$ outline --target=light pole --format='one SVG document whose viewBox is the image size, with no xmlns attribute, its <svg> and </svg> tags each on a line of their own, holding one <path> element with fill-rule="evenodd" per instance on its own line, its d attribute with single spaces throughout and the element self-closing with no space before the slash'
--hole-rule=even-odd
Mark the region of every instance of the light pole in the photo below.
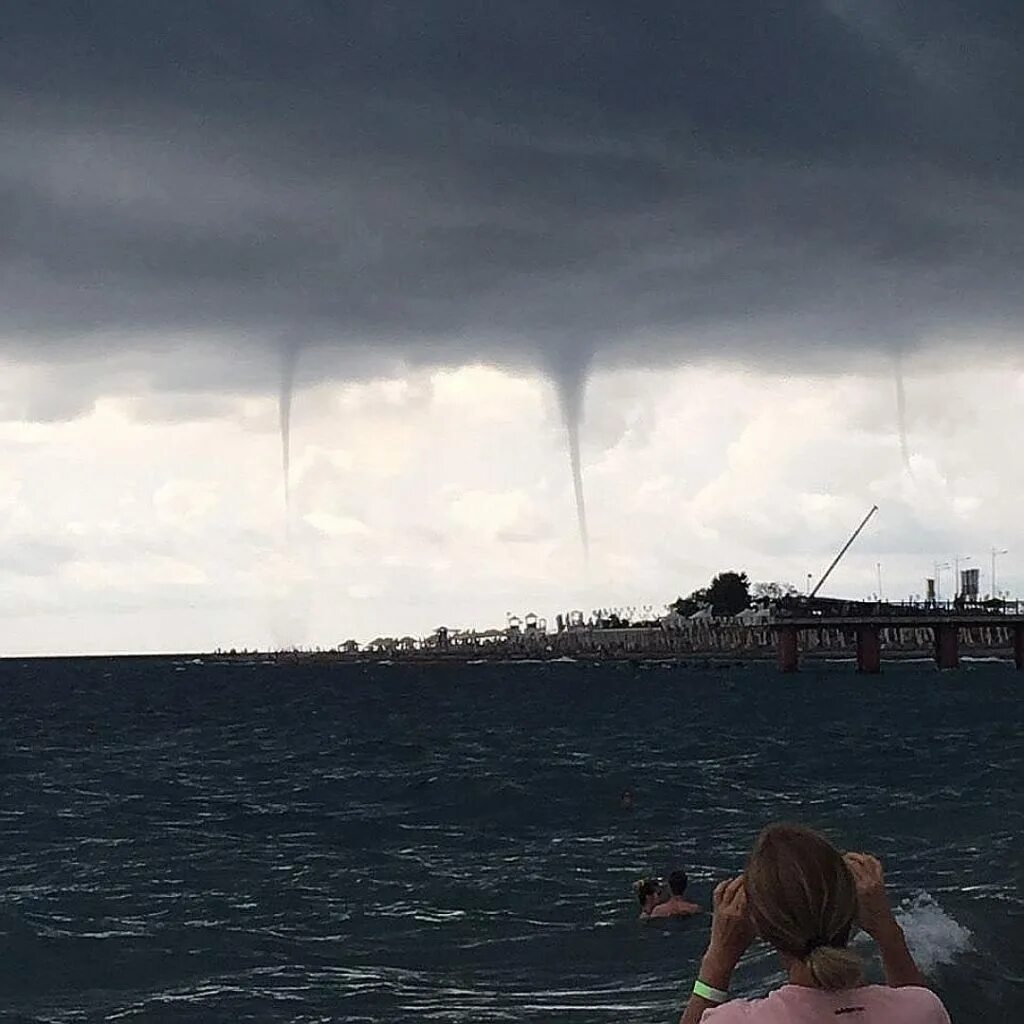
<svg viewBox="0 0 1024 1024">
<path fill-rule="evenodd" d="M 876 565 L 878 581 L 878 598 L 880 602 L 884 601 L 882 587 L 882 580 L 881 563 L 877 561 Z"/>
<path fill-rule="evenodd" d="M 811 590 L 811 586 L 813 575 L 812 573 L 807 573 L 806 580 L 807 578 L 806 592 L 809 596 Z"/>
<path fill-rule="evenodd" d="M 1008 553 L 1007 549 L 998 549 L 992 546 L 991 553 L 991 595 L 993 599 L 997 597 L 996 588 L 996 560 L 997 556 Z"/>
</svg>

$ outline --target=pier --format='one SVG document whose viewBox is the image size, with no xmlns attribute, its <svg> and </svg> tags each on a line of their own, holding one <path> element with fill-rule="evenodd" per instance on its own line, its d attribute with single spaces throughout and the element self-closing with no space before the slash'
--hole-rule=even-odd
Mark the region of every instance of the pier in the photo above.
<svg viewBox="0 0 1024 1024">
<path fill-rule="evenodd" d="M 971 608 L 923 606 L 883 606 L 862 613 L 847 607 L 831 615 L 826 611 L 808 615 L 806 605 L 799 606 L 789 615 L 784 608 L 769 626 L 774 635 L 779 669 L 784 672 L 798 671 L 802 636 L 806 638 L 827 631 L 839 631 L 854 638 L 858 671 L 874 675 L 881 671 L 882 651 L 888 642 L 900 647 L 907 632 L 921 640 L 921 632 L 929 634 L 937 667 L 943 671 L 959 667 L 961 638 L 965 638 L 982 646 L 999 647 L 1003 638 L 1011 642 L 1016 669 L 1024 671 L 1024 615 L 1015 602 L 1011 609 L 995 611 L 983 608 Z"/>
</svg>

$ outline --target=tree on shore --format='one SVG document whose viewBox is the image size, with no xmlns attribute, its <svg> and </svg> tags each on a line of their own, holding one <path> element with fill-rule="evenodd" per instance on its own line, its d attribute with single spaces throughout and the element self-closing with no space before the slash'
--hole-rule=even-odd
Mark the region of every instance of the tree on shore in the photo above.
<svg viewBox="0 0 1024 1024">
<path fill-rule="evenodd" d="M 709 603 L 707 597 L 707 588 L 699 588 L 691 593 L 688 597 L 679 597 L 668 605 L 668 609 L 687 619 Z"/>
<path fill-rule="evenodd" d="M 748 607 L 750 603 L 750 583 L 746 573 L 737 573 L 732 570 L 716 575 L 709 586 L 707 593 L 715 616 L 734 616 Z"/>
<path fill-rule="evenodd" d="M 684 617 L 689 617 L 707 605 L 711 606 L 712 614 L 717 617 L 734 616 L 748 607 L 750 603 L 750 583 L 746 573 L 738 573 L 734 571 L 726 571 L 715 576 L 707 587 L 695 590 L 687 597 L 680 597 L 670 604 L 669 608 Z"/>
</svg>

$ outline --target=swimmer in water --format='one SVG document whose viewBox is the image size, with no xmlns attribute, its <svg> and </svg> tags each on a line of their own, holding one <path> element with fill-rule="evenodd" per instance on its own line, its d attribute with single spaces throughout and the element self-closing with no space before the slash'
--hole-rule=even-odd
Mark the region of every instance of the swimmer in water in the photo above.
<svg viewBox="0 0 1024 1024">
<path fill-rule="evenodd" d="M 640 919 L 648 919 L 661 900 L 661 889 L 657 880 L 649 878 L 644 878 L 635 883 L 634 890 L 641 908 Z"/>
<path fill-rule="evenodd" d="M 635 795 L 631 789 L 627 788 L 622 793 L 620 797 L 620 807 L 625 811 L 633 811 L 635 804 Z"/>
<path fill-rule="evenodd" d="M 668 882 L 671 895 L 667 900 L 654 907 L 650 913 L 651 918 L 685 917 L 694 915 L 702 911 L 700 906 L 685 899 L 684 895 L 687 887 L 688 881 L 686 874 L 680 870 L 675 870 L 669 875 Z"/>
</svg>

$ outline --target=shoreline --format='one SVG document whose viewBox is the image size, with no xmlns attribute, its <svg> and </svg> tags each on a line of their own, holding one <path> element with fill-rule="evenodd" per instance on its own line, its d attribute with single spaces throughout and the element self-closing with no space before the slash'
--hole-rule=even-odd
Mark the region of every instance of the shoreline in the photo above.
<svg viewBox="0 0 1024 1024">
<path fill-rule="evenodd" d="M 569 655 L 563 652 L 537 651 L 446 651 L 342 652 L 334 650 L 318 651 L 208 651 L 165 653 L 143 653 L 0 655 L 0 664 L 55 662 L 94 662 L 116 660 L 146 662 L 168 662 L 180 667 L 190 664 L 263 665 L 278 667 L 310 666 L 388 666 L 469 668 L 502 665 L 601 665 L 605 664 L 720 669 L 725 667 L 777 663 L 777 653 L 773 647 L 739 648 L 728 650 L 715 649 L 668 652 L 643 651 L 579 651 Z M 992 647 L 978 645 L 962 649 L 960 661 L 970 663 L 1013 663 L 1015 650 L 1006 644 Z M 801 664 L 857 664 L 856 651 L 831 648 L 813 648 L 800 650 Z M 885 664 L 935 662 L 935 650 L 929 646 L 883 648 Z"/>
<path fill-rule="evenodd" d="M 495 665 L 582 665 L 609 664 L 701 668 L 717 668 L 755 664 L 777 664 L 777 656 L 774 650 L 744 651 L 739 650 L 729 652 L 713 651 L 705 652 L 697 651 L 674 654 L 644 654 L 635 652 L 546 656 L 537 653 L 517 655 L 506 653 L 491 657 L 427 654 L 420 652 L 413 654 L 378 655 L 374 654 L 342 655 L 329 652 L 291 653 L 263 656 L 276 663 L 301 664 L 481 667 Z M 856 664 L 856 653 L 814 650 L 801 652 L 801 662 L 807 664 Z M 983 648 L 984 653 L 961 655 L 961 662 L 994 663 L 1014 662 L 1014 651 L 1009 648 Z M 934 650 L 927 648 L 886 652 L 885 663 L 901 663 L 934 662 Z"/>
</svg>

